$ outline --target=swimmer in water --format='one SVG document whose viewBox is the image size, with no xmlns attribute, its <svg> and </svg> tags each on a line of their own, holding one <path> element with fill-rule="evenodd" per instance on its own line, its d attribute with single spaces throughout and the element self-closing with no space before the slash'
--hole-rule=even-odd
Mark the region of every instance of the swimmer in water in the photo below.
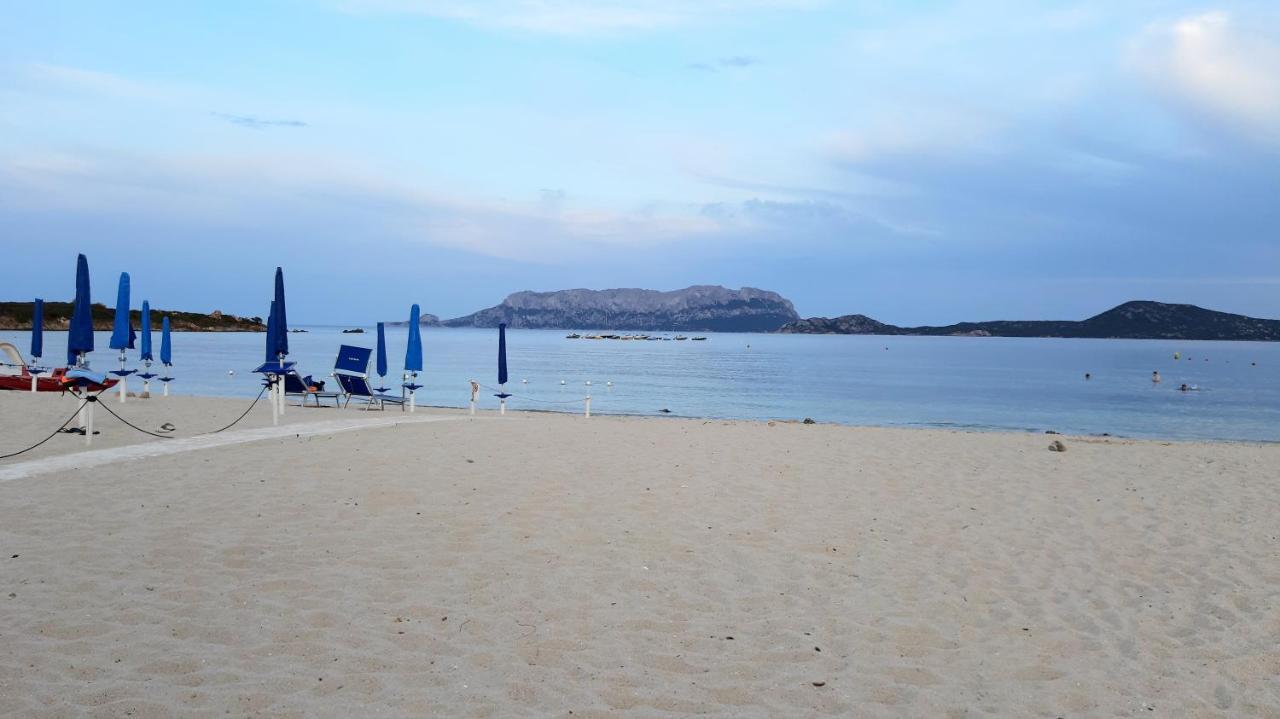
<svg viewBox="0 0 1280 719">
<path fill-rule="evenodd" d="M 1185 392 L 1190 390 L 1190 389 L 1187 384 L 1184 383 L 1180 385 L 1179 390 Z"/>
<path fill-rule="evenodd" d="M 1161 379 L 1158 371 L 1153 371 L 1152 376 L 1152 382 L 1157 384 L 1161 382 Z"/>
<path fill-rule="evenodd" d="M 1090 380 L 1091 378 L 1091 373 L 1086 372 L 1084 376 L 1085 380 Z"/>
</svg>

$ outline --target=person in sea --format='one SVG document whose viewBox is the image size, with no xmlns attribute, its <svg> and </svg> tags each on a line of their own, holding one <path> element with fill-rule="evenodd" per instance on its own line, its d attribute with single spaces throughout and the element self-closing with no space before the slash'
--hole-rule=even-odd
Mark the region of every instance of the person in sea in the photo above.
<svg viewBox="0 0 1280 719">
<path fill-rule="evenodd" d="M 1161 378 L 1158 371 L 1153 371 L 1152 376 L 1152 382 L 1157 384 L 1161 382 Z"/>
<path fill-rule="evenodd" d="M 1084 375 L 1084 379 L 1086 380 L 1090 380 L 1091 378 L 1091 373 L 1086 372 Z"/>
</svg>

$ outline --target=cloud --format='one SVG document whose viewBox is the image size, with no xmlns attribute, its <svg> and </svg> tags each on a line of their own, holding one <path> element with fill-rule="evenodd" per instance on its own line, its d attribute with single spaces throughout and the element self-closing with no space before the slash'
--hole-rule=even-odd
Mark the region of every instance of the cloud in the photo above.
<svg viewBox="0 0 1280 719">
<path fill-rule="evenodd" d="M 250 129 L 259 130 L 275 127 L 309 127 L 308 123 L 299 120 L 277 119 L 262 119 L 251 116 L 240 115 L 216 112 L 210 113 L 214 116 L 236 125 Z"/>
<path fill-rule="evenodd" d="M 151 100 L 172 96 L 178 92 L 178 88 L 140 81 L 107 72 L 46 63 L 28 63 L 19 67 L 25 77 L 43 87 L 52 87 L 86 93 L 113 97 Z"/>
<path fill-rule="evenodd" d="M 1246 27 L 1226 12 L 1214 11 L 1148 27 L 1135 44 L 1135 61 L 1151 83 L 1165 94 L 1196 112 L 1264 141 L 1280 143 L 1280 38 L 1252 26 Z"/>
<path fill-rule="evenodd" d="M 700 61 L 687 64 L 685 68 L 705 72 L 714 72 L 722 68 L 737 69 L 745 68 L 759 63 L 759 59 L 753 56 L 745 55 L 733 55 L 719 58 L 713 62 Z"/>
<path fill-rule="evenodd" d="M 565 191 L 547 188 L 529 202 L 482 201 L 430 191 L 384 176 L 368 166 L 319 156 L 282 153 L 239 157 L 228 153 L 164 157 L 101 153 L 93 155 L 35 153 L 0 159 L 0 219 L 7 212 L 127 219 L 160 227 L 221 228 L 226 231 L 273 232 L 285 238 L 312 235 L 317 225 L 330 235 L 344 227 L 368 237 L 414 245 L 439 247 L 487 257 L 547 264 L 567 261 L 595 251 L 621 247 L 640 250 L 717 237 L 721 225 L 687 207 L 650 205 L 628 210 L 572 210 L 564 207 Z"/>
<path fill-rule="evenodd" d="M 722 23 L 755 11 L 782 11 L 807 8 L 819 4 L 818 0 L 454 0 L 339 0 L 338 6 L 346 11 L 359 14 L 390 12 L 422 15 L 467 23 L 490 29 L 502 29 L 565 35 L 586 35 L 627 31 L 641 31 L 700 24 Z"/>
</svg>

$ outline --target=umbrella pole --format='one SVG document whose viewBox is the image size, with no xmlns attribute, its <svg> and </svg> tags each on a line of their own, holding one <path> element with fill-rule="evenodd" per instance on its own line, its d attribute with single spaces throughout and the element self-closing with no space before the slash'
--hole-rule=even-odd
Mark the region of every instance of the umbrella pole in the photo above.
<svg viewBox="0 0 1280 719">
<path fill-rule="evenodd" d="M 416 388 L 409 390 L 409 409 L 410 413 L 414 413 L 416 409 Z M 416 379 L 417 373 L 413 371 L 412 375 L 411 384 L 416 385 Z"/>
<path fill-rule="evenodd" d="M 590 413 L 591 395 L 587 395 L 585 398 L 585 410 L 584 414 L 585 418 L 590 418 L 591 414 Z"/>
<path fill-rule="evenodd" d="M 120 366 L 121 372 L 119 382 L 119 398 L 121 403 L 125 403 L 127 390 L 127 375 L 125 375 L 126 354 L 124 349 L 120 349 Z"/>
<path fill-rule="evenodd" d="M 479 385 L 476 381 L 472 380 L 470 382 L 471 393 L 470 398 L 470 415 L 474 416 L 476 412 L 476 400 L 479 389 Z"/>
<path fill-rule="evenodd" d="M 31 392 L 33 393 L 37 392 L 37 386 L 39 373 L 38 368 L 35 369 L 38 371 L 32 371 L 31 374 L 32 379 L 31 388 Z M 33 357 L 33 362 L 37 362 L 41 359 L 38 357 Z"/>
<path fill-rule="evenodd" d="M 143 394 L 148 397 L 150 396 L 149 383 L 151 377 L 144 377 L 144 383 Z M 144 374 L 150 375 L 150 371 L 151 361 L 149 360 L 144 361 L 145 370 Z"/>
<path fill-rule="evenodd" d="M 272 408 L 273 420 L 273 426 L 277 426 L 279 422 L 279 407 L 277 397 L 278 392 L 276 384 L 276 375 L 268 375 L 268 382 L 270 383 L 269 400 Z"/>
<path fill-rule="evenodd" d="M 500 415 L 503 416 L 505 415 L 505 396 L 500 396 Z M 501 395 L 505 395 L 505 385 L 500 383 L 499 388 L 500 392 L 498 393 Z"/>
<path fill-rule="evenodd" d="M 284 379 L 282 374 L 280 377 L 280 385 L 277 391 L 277 396 L 276 396 L 279 406 L 279 415 L 283 416 L 285 412 L 285 400 L 283 383 Z M 278 357 L 282 371 L 284 368 L 284 354 L 279 354 Z"/>
</svg>

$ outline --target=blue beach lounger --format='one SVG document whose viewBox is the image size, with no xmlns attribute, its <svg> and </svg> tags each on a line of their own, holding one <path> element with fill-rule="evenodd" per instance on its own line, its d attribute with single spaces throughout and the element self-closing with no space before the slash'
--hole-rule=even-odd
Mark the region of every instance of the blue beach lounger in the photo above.
<svg viewBox="0 0 1280 719">
<path fill-rule="evenodd" d="M 352 398 L 363 399 L 366 403 L 366 411 L 376 404 L 381 409 L 385 409 L 385 403 L 398 404 L 403 411 L 407 398 L 380 393 L 372 388 L 369 382 L 367 369 L 372 350 L 366 348 L 341 345 L 335 365 L 334 375 L 346 400 L 344 406 L 348 406 Z"/>
<path fill-rule="evenodd" d="M 339 392 L 316 391 L 310 390 L 306 379 L 292 371 L 284 375 L 284 390 L 286 397 L 293 396 L 300 397 L 301 405 L 305 406 L 307 397 L 313 398 L 318 408 L 322 399 L 332 399 L 336 407 L 340 405 Z"/>
</svg>

